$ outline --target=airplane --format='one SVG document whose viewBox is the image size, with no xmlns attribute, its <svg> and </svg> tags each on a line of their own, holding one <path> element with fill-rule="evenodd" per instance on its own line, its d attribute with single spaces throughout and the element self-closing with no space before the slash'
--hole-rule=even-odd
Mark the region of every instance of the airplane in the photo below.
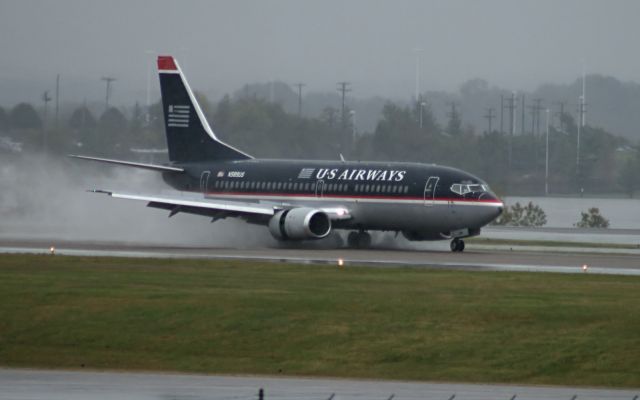
<svg viewBox="0 0 640 400">
<path fill-rule="evenodd" d="M 340 160 L 318 161 L 256 158 L 220 140 L 212 130 L 176 59 L 171 56 L 158 56 L 157 61 L 169 158 L 170 164 L 159 165 L 78 155 L 70 155 L 76 158 L 150 170 L 159 172 L 166 183 L 178 191 L 174 195 L 146 194 L 100 190 L 91 190 L 117 198 L 143 201 L 150 207 L 169 211 L 169 216 L 186 213 L 209 217 L 212 221 L 232 217 L 265 226 L 273 237 L 281 241 L 299 241 L 323 239 L 336 231 L 349 231 L 346 244 L 353 248 L 368 248 L 371 244 L 370 231 L 389 231 L 402 234 L 409 241 L 450 240 L 450 251 L 461 252 L 465 249 L 464 238 L 479 235 L 483 227 L 502 214 L 504 204 L 483 180 L 459 169 L 431 164 L 404 162 L 361 162 Z"/>
</svg>

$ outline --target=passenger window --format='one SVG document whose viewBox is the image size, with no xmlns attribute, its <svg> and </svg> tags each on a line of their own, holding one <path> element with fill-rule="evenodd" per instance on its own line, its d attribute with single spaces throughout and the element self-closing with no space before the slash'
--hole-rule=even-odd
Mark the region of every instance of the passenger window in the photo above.
<svg viewBox="0 0 640 400">
<path fill-rule="evenodd" d="M 408 192 L 409 187 L 406 185 L 404 187 L 404 193 L 407 194 Z"/>
</svg>

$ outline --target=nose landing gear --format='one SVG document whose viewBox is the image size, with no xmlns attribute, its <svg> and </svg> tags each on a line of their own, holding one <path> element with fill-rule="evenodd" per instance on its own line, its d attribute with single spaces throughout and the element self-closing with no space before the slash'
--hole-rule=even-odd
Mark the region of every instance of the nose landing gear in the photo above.
<svg viewBox="0 0 640 400">
<path fill-rule="evenodd" d="M 370 247 L 371 243 L 371 238 L 370 234 L 364 231 L 351 231 L 347 237 L 348 245 L 351 248 L 365 249 Z"/>
<path fill-rule="evenodd" d="M 450 244 L 450 248 L 452 252 L 463 252 L 465 247 L 465 244 L 463 240 L 458 238 L 456 238 L 452 240 Z"/>
</svg>

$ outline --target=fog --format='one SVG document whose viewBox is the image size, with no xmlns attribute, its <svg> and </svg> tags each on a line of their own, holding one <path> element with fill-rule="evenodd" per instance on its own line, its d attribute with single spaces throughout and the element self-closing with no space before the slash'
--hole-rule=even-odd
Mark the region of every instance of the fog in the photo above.
<svg viewBox="0 0 640 400">
<path fill-rule="evenodd" d="M 145 103 L 148 73 L 155 53 L 171 53 L 179 58 L 193 85 L 217 98 L 251 82 L 305 82 L 305 91 L 335 92 L 336 81 L 351 81 L 356 97 L 379 96 L 408 99 L 415 89 L 415 48 L 422 48 L 420 71 L 422 90 L 455 90 L 468 79 L 481 77 L 498 86 L 515 90 L 529 90 L 544 82 L 569 82 L 579 76 L 584 66 L 588 72 L 615 76 L 624 81 L 640 81 L 639 57 L 634 40 L 640 33 L 636 19 L 640 12 L 640 2 L 633 0 L 602 1 L 598 0 L 484 0 L 431 0 L 377 1 L 373 0 L 169 1 L 117 0 L 109 1 L 61 0 L 56 1 L 0 0 L 0 104 L 7 106 L 22 101 L 38 101 L 45 89 L 53 90 L 56 73 L 61 73 L 63 82 L 62 100 L 79 102 L 104 98 L 104 84 L 99 78 L 109 75 L 116 78 L 112 97 L 114 104 Z M 151 84 L 153 99 L 158 98 L 157 85 Z"/>
<path fill-rule="evenodd" d="M 4 157 L 0 162 L 0 237 L 7 239 L 38 239 L 56 241 L 103 241 L 116 243 L 232 247 L 274 246 L 275 242 L 264 227 L 250 225 L 235 219 L 221 220 L 212 224 L 208 218 L 181 214 L 168 218 L 167 211 L 147 208 L 145 202 L 115 199 L 106 195 L 86 192 L 92 189 L 110 189 L 116 191 L 131 191 L 139 193 L 160 193 L 171 189 L 161 181 L 157 173 L 126 168 L 97 165 L 83 160 L 59 159 L 37 155 L 22 154 L 19 159 L 11 160 Z"/>
</svg>

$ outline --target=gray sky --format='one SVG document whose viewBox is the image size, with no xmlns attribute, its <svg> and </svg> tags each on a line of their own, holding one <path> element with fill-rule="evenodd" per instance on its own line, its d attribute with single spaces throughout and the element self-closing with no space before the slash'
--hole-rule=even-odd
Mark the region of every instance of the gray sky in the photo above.
<svg viewBox="0 0 640 400">
<path fill-rule="evenodd" d="M 415 47 L 423 48 L 421 74 L 422 90 L 454 90 L 469 78 L 482 77 L 492 84 L 511 89 L 532 89 L 542 82 L 570 82 L 580 75 L 584 61 L 588 73 L 612 75 L 622 80 L 640 82 L 640 55 L 637 44 L 640 33 L 640 1 L 634 0 L 482 0 L 401 0 L 387 1 L 365 0 L 254 0 L 205 1 L 75 0 L 40 1 L 18 0 L 0 0 L 0 104 L 5 106 L 21 101 L 37 102 L 43 90 L 54 88 L 55 73 L 62 73 L 65 101 L 100 100 L 104 94 L 104 84 L 98 80 L 106 74 L 116 77 L 113 96 L 114 103 L 145 102 L 147 69 L 151 57 L 144 52 L 149 50 L 178 57 L 193 87 L 218 96 L 237 89 L 244 83 L 276 79 L 291 83 L 301 81 L 312 91 L 335 91 L 335 81 L 352 81 L 355 96 L 362 97 L 375 95 L 408 98 L 413 95 L 415 83 Z M 158 94 L 155 70 L 151 82 L 154 97 Z"/>
</svg>

